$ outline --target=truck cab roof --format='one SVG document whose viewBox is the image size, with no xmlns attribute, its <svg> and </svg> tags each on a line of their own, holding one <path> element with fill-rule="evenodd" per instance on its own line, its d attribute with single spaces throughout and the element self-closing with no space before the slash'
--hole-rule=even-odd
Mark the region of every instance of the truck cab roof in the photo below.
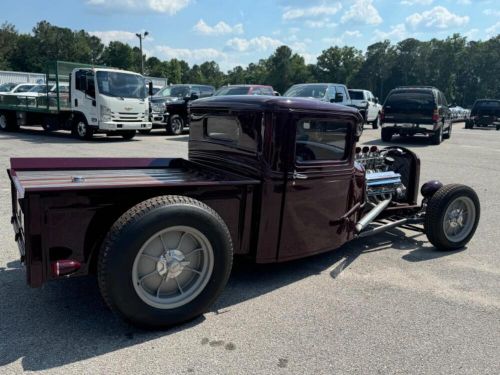
<svg viewBox="0 0 500 375">
<path fill-rule="evenodd" d="M 334 114 L 343 114 L 357 116 L 359 115 L 357 109 L 341 105 L 320 101 L 315 99 L 298 97 L 281 97 L 259 96 L 236 95 L 234 96 L 217 96 L 196 100 L 191 105 L 191 109 L 196 112 L 205 109 L 218 109 L 241 110 L 276 111 L 287 111 L 291 112 L 295 111 L 328 112 Z"/>
</svg>

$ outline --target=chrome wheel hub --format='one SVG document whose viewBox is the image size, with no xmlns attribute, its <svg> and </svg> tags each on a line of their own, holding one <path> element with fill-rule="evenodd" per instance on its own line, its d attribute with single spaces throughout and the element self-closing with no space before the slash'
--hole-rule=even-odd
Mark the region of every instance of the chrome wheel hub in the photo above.
<svg viewBox="0 0 500 375">
<path fill-rule="evenodd" d="M 157 263 L 156 268 L 159 275 L 165 278 L 175 278 L 183 272 L 185 267 L 190 265 L 190 261 L 185 260 L 184 252 L 177 250 L 170 250 L 165 252 L 165 254 L 161 255 Z"/>
<path fill-rule="evenodd" d="M 195 228 L 185 226 L 169 227 L 157 233 L 147 240 L 137 254 L 132 269 L 132 279 L 135 291 L 144 302 L 153 307 L 163 309 L 175 308 L 186 304 L 198 296 L 204 289 L 211 277 L 214 265 L 214 255 L 212 247 L 206 236 Z"/>
<path fill-rule="evenodd" d="M 459 197 L 450 203 L 445 213 L 443 225 L 444 233 L 448 240 L 455 242 L 460 242 L 468 236 L 473 228 L 476 217 L 476 209 L 472 200 L 468 197 Z"/>
</svg>

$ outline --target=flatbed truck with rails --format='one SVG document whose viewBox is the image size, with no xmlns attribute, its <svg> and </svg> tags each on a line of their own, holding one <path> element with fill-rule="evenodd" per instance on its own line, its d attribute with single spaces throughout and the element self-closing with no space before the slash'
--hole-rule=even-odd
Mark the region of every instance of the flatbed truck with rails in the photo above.
<svg viewBox="0 0 500 375">
<path fill-rule="evenodd" d="M 20 95 L 0 94 L 0 131 L 17 131 L 21 126 L 40 125 L 47 131 L 60 130 L 69 130 L 77 137 L 81 139 L 91 139 L 95 133 L 104 133 L 110 136 L 116 135 L 131 140 L 135 135 L 137 130 L 147 130 L 151 128 L 147 90 L 144 77 L 137 73 L 104 67 L 95 67 L 90 65 L 57 61 L 48 65 L 46 75 L 47 94 L 35 98 L 24 98 Z M 69 95 L 61 93 L 60 86 L 69 84 Z M 49 93 L 49 88 L 55 85 L 55 90 Z"/>
</svg>

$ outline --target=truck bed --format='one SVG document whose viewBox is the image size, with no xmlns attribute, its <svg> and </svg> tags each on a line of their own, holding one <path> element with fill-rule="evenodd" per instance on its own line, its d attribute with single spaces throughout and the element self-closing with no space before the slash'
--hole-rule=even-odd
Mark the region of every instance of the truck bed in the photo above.
<svg viewBox="0 0 500 375">
<path fill-rule="evenodd" d="M 18 198 L 22 198 L 27 193 L 49 191 L 128 188 L 135 187 L 176 186 L 197 186 L 259 184 L 259 181 L 215 169 L 210 169 L 205 166 L 201 167 L 197 164 L 184 159 L 156 159 L 120 158 L 13 158 L 11 162 L 9 173 L 18 193 Z"/>
</svg>

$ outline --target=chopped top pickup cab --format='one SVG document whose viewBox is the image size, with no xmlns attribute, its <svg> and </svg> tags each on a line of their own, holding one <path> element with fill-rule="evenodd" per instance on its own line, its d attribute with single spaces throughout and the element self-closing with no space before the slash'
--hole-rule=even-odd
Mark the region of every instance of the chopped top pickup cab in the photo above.
<svg viewBox="0 0 500 375">
<path fill-rule="evenodd" d="M 277 262 L 308 256 L 337 248 L 349 240 L 374 234 L 396 227 L 425 232 L 436 248 L 447 250 L 463 247 L 473 235 L 478 224 L 480 208 L 476 192 L 464 185 L 446 185 L 431 180 L 422 187 L 423 203 L 418 203 L 420 161 L 410 150 L 396 147 L 379 150 L 376 146 L 360 148 L 355 147 L 355 130 L 363 119 L 354 108 L 308 99 L 249 96 L 223 96 L 194 101 L 190 108 L 191 123 L 188 159 L 12 159 L 9 174 L 12 184 L 12 221 L 30 286 L 38 287 L 46 281 L 97 273 L 102 295 L 111 309 L 130 322 L 147 327 L 165 327 L 190 319 L 206 311 L 222 290 L 229 276 L 234 255 L 244 255 L 262 263 Z"/>
</svg>

